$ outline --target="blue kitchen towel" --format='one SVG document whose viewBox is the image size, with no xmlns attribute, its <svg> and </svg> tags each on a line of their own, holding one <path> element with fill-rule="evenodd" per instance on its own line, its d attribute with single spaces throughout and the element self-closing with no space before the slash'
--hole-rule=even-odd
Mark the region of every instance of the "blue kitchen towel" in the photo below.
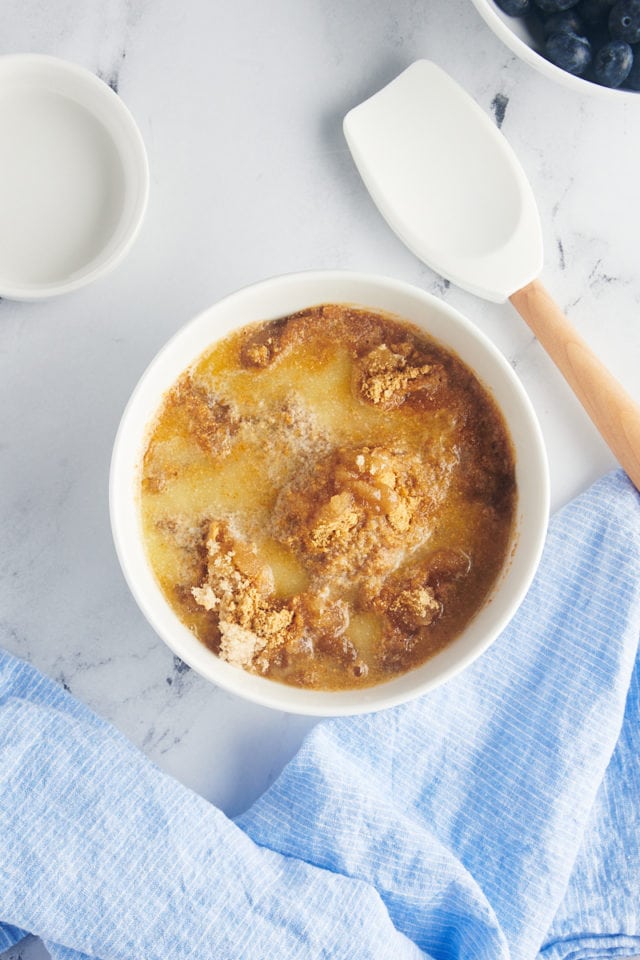
<svg viewBox="0 0 640 960">
<path fill-rule="evenodd" d="M 418 701 L 380 713 L 319 723 L 273 786 L 236 822 L 157 769 L 118 732 L 28 665 L 5 654 L 0 656 L 0 919 L 0 947 L 12 944 L 26 929 L 42 937 L 55 960 L 183 960 L 287 960 L 295 958 L 482 960 L 568 959 L 640 956 L 640 691 L 636 660 L 640 623 L 640 497 L 622 472 L 604 478 L 553 517 L 540 570 L 517 616 L 489 650 L 464 673 Z"/>
</svg>

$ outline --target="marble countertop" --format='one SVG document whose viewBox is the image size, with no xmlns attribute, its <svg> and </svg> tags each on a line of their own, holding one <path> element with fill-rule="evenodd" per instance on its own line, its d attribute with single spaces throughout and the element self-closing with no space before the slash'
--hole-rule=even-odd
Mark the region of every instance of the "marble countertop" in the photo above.
<svg viewBox="0 0 640 960">
<path fill-rule="evenodd" d="M 415 258 L 388 229 L 365 191 L 343 139 L 342 116 L 417 58 L 428 57 L 449 71 L 500 124 L 525 168 L 539 205 L 546 251 L 543 279 L 583 336 L 631 393 L 640 402 L 640 272 L 638 268 L 640 105 L 580 95 L 544 78 L 512 55 L 482 22 L 470 0 L 346 0 L 283 0 L 177 4 L 168 0 L 64 0 L 44 7 L 40 0 L 5 0 L 0 11 L 0 53 L 41 52 L 68 58 L 98 73 L 119 93 L 136 118 L 147 147 L 151 170 L 150 206 L 141 234 L 129 256 L 113 274 L 77 293 L 39 304 L 0 302 L 1 510 L 1 644 L 47 673 L 112 722 L 160 766 L 233 816 L 248 806 L 273 780 L 315 721 L 255 707 L 211 686 L 175 659 L 147 624 L 129 593 L 116 560 L 109 527 L 107 481 L 112 442 L 125 402 L 145 366 L 174 331 L 220 297 L 252 281 L 292 271 L 335 267 L 387 274 L 431 291 L 467 315 L 493 340 L 515 368 L 535 406 L 548 448 L 554 510 L 614 466 L 613 458 L 557 371 L 510 306 L 487 303 L 446 283 Z"/>
</svg>

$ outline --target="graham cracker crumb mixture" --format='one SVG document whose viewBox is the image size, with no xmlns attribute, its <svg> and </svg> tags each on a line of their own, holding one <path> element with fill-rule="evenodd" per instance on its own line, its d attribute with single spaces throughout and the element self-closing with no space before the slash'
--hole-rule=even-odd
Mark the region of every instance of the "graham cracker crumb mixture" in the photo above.
<svg viewBox="0 0 640 960">
<path fill-rule="evenodd" d="M 417 390 L 434 394 L 445 382 L 445 373 L 441 364 L 421 363 L 416 364 L 410 362 L 411 345 L 405 341 L 392 347 L 384 343 L 377 346 L 362 358 L 359 371 L 359 389 L 363 398 L 375 404 L 379 404 L 387 408 L 397 407 L 405 401 L 410 393 Z"/>
<path fill-rule="evenodd" d="M 316 581 L 326 582 L 343 588 L 356 581 L 367 594 L 372 594 L 386 575 L 397 567 L 404 556 L 429 538 L 438 504 L 445 495 L 457 460 L 452 455 L 434 465 L 429 454 L 382 446 L 372 447 L 339 448 L 324 457 L 308 463 L 277 498 L 271 520 L 273 535 L 292 550 Z"/>
<path fill-rule="evenodd" d="M 227 524 L 214 521 L 209 526 L 207 537 L 207 574 L 201 586 L 192 588 L 192 594 L 199 605 L 209 612 L 213 611 L 217 615 L 220 634 L 220 656 L 232 664 L 244 667 L 261 666 L 265 672 L 270 659 L 285 642 L 293 620 L 293 611 L 275 599 L 273 574 L 270 567 L 259 559 L 255 547 L 233 537 Z"/>
<path fill-rule="evenodd" d="M 238 667 L 290 684 L 335 689 L 379 683 L 420 664 L 452 640 L 483 604 L 509 551 L 516 495 L 512 449 L 505 425 L 490 396 L 460 360 L 404 321 L 345 305 L 327 304 L 242 329 L 204 353 L 167 394 L 150 432 L 141 477 L 141 508 L 149 559 L 167 599 L 188 627 L 221 658 Z"/>
</svg>

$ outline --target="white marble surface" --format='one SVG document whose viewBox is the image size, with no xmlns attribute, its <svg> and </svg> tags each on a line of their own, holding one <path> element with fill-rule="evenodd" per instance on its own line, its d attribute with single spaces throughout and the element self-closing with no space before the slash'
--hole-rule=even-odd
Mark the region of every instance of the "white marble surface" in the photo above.
<svg viewBox="0 0 640 960">
<path fill-rule="evenodd" d="M 32 51 L 60 55 L 94 70 L 111 83 L 134 113 L 146 142 L 151 168 L 151 201 L 142 233 L 128 258 L 112 275 L 74 295 L 34 305 L 0 301 L 1 644 L 67 686 L 78 697 L 113 722 L 160 766 L 233 815 L 248 806 L 274 778 L 314 721 L 254 707 L 216 689 L 178 663 L 146 623 L 127 590 L 112 548 L 108 517 L 107 478 L 112 440 L 127 397 L 147 363 L 167 338 L 196 312 L 247 282 L 295 270 L 340 267 L 389 274 L 434 292 L 472 318 L 497 344 L 517 370 L 537 410 L 548 446 L 554 509 L 613 466 L 614 460 L 555 369 L 509 305 L 490 304 L 449 286 L 413 257 L 389 231 L 367 196 L 342 138 L 343 114 L 418 57 L 429 57 L 448 70 L 494 117 L 503 108 L 503 130 L 522 161 L 539 203 L 546 247 L 544 279 L 581 333 L 640 402 L 640 323 L 639 202 L 640 101 L 627 105 L 576 94 L 550 82 L 516 59 L 487 29 L 469 0 L 268 0 L 188 0 L 5 0 L 0 10 L 0 53 Z"/>
</svg>

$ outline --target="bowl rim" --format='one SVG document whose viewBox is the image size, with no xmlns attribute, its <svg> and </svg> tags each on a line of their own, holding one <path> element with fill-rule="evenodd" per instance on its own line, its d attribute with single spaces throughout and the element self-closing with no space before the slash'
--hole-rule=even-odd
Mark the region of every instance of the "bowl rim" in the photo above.
<svg viewBox="0 0 640 960">
<path fill-rule="evenodd" d="M 103 113 L 111 121 L 108 126 L 82 98 L 68 97 L 85 109 L 103 127 L 120 158 L 125 149 L 135 169 L 135 176 L 126 176 L 123 163 L 123 196 L 130 192 L 134 199 L 128 219 L 128 224 L 117 244 L 105 259 L 101 259 L 102 252 L 98 253 L 72 275 L 44 283 L 31 284 L 0 276 L 0 297 L 17 301 L 38 301 L 74 291 L 111 272 L 126 256 L 138 235 L 148 206 L 150 182 L 149 162 L 143 138 L 132 113 L 121 98 L 105 81 L 85 67 L 61 57 L 36 53 L 13 53 L 0 56 L 0 72 L 10 74 L 13 70 L 19 80 L 27 79 L 32 87 L 35 83 L 40 89 L 48 89 L 42 82 L 36 83 L 39 74 L 47 69 L 66 79 L 82 92 L 99 99 Z"/>
<path fill-rule="evenodd" d="M 138 380 L 125 407 L 114 441 L 109 476 L 109 512 L 115 551 L 130 592 L 149 624 L 174 654 L 215 685 L 259 705 L 294 714 L 321 717 L 362 714 L 389 708 L 422 695 L 468 667 L 489 647 L 512 618 L 524 598 L 537 569 L 545 542 L 549 510 L 549 471 L 543 437 L 533 406 L 514 370 L 492 341 L 466 317 L 437 297 L 409 283 L 381 275 L 345 270 L 312 270 L 275 276 L 243 287 L 217 301 L 178 329 L 156 354 Z M 401 312 L 371 303 L 371 298 L 331 296 L 331 288 L 374 289 L 379 297 L 411 300 L 427 312 L 434 312 L 458 334 L 479 346 L 483 359 L 500 371 L 504 388 L 519 406 L 516 413 L 503 411 L 513 437 L 513 424 L 519 416 L 522 436 L 518 441 L 529 462 L 521 477 L 532 491 L 529 517 L 519 518 L 517 537 L 511 547 L 511 557 L 488 600 L 459 637 L 424 664 L 388 682 L 357 690 L 319 691 L 293 687 L 246 672 L 219 659 L 185 627 L 164 598 L 146 559 L 136 496 L 135 483 L 145 439 L 162 396 L 181 371 L 187 368 L 208 346 L 244 324 L 285 314 L 288 310 L 265 310 L 263 317 L 253 315 L 212 336 L 191 352 L 191 361 L 176 363 L 175 354 L 217 314 L 242 307 L 243 300 L 265 299 L 274 293 L 282 299 L 299 289 L 320 287 L 328 289 L 325 297 L 299 295 L 300 308 L 322 302 L 348 302 L 402 316 Z M 482 617 L 490 621 L 490 629 L 464 650 L 460 643 Z M 502 582 L 512 578 L 511 591 L 499 611 L 496 604 Z M 153 386 L 153 378 L 174 367 L 164 390 Z M 527 556 L 520 556 L 524 522 Z M 136 556 L 146 569 L 135 571 Z M 516 557 L 521 565 L 514 574 Z"/>
<path fill-rule="evenodd" d="M 608 99 L 614 94 L 620 103 L 638 100 L 639 92 L 625 89 L 608 87 L 598 84 L 583 77 L 571 74 L 549 61 L 520 38 L 501 17 L 496 8 L 494 0 L 471 0 L 476 9 L 487 24 L 511 51 L 546 77 L 580 93 Z"/>
</svg>

